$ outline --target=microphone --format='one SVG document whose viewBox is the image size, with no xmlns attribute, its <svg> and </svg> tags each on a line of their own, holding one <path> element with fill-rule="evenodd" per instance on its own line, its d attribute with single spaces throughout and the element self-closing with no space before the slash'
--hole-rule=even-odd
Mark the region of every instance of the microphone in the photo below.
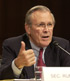
<svg viewBox="0 0 70 81">
<path fill-rule="evenodd" d="M 62 50 L 69 55 L 70 55 L 70 53 L 62 47 L 61 47 L 57 41 L 54 41 L 53 44 L 58 47 Z"/>
</svg>

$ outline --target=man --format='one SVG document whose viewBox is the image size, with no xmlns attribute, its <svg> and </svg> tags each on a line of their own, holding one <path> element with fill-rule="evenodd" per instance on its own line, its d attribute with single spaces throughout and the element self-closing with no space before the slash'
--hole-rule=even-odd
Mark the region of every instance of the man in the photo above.
<svg viewBox="0 0 70 81">
<path fill-rule="evenodd" d="M 26 34 L 16 37 L 10 38 L 4 41 L 3 46 L 2 63 L 1 70 L 0 68 L 1 72 L 0 70 L 1 77 L 0 78 L 3 79 L 21 78 L 25 78 L 27 79 L 36 77 L 34 75 L 34 69 L 37 65 L 37 64 L 39 53 L 40 48 L 43 48 L 43 52 L 42 59 L 46 67 L 47 66 L 51 67 L 54 66 L 52 67 L 65 66 L 70 66 L 70 56 L 63 51 L 59 48 L 54 45 L 53 42 L 56 41 L 65 49 L 70 52 L 70 48 L 69 41 L 61 38 L 55 37 L 53 35 L 53 31 L 55 23 L 55 20 L 53 15 L 49 9 L 47 7 L 39 5 L 40 6 L 36 6 L 32 8 L 27 12 L 25 20 L 25 26 Z"/>
</svg>

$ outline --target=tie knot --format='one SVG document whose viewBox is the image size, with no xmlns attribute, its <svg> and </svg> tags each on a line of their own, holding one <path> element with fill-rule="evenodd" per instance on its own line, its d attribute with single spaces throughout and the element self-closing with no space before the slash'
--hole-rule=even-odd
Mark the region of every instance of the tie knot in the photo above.
<svg viewBox="0 0 70 81">
<path fill-rule="evenodd" d="M 44 49 L 42 48 L 40 48 L 40 51 Z"/>
<path fill-rule="evenodd" d="M 40 48 L 39 54 L 42 53 L 43 53 L 43 48 Z"/>
</svg>

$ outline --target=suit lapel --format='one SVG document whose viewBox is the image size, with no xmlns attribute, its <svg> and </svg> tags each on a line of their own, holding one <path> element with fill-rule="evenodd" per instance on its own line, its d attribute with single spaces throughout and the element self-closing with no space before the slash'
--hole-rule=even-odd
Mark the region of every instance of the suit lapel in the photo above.
<svg viewBox="0 0 70 81">
<path fill-rule="evenodd" d="M 26 72 L 27 77 L 30 78 L 34 78 L 34 65 L 31 65 L 33 66 L 27 67 L 24 68 Z M 31 49 L 31 47 L 28 36 L 27 35 L 26 33 L 23 37 L 23 41 L 25 42 L 26 46 L 26 50 Z"/>
<path fill-rule="evenodd" d="M 25 35 L 24 33 L 23 40 L 25 42 L 26 50 L 29 49 L 31 49 L 31 47 L 29 39 L 26 33 Z"/>
<path fill-rule="evenodd" d="M 46 49 L 44 57 L 45 58 L 45 62 L 46 66 L 56 66 L 57 64 L 56 60 L 57 62 L 57 48 L 54 46 L 53 41 L 55 40 L 52 40 L 52 41 Z"/>
</svg>

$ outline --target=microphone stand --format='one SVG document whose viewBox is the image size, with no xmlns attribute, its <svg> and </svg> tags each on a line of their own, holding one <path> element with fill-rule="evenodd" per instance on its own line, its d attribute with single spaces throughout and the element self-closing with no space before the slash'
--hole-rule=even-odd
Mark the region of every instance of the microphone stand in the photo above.
<svg viewBox="0 0 70 81">
<path fill-rule="evenodd" d="M 53 44 L 58 47 L 62 50 L 69 55 L 70 55 L 70 53 L 68 51 L 61 47 L 57 41 L 54 41 Z"/>
<path fill-rule="evenodd" d="M 59 48 L 63 50 L 63 51 L 69 55 L 70 55 L 70 53 L 66 50 L 60 46 L 58 45 Z"/>
</svg>

